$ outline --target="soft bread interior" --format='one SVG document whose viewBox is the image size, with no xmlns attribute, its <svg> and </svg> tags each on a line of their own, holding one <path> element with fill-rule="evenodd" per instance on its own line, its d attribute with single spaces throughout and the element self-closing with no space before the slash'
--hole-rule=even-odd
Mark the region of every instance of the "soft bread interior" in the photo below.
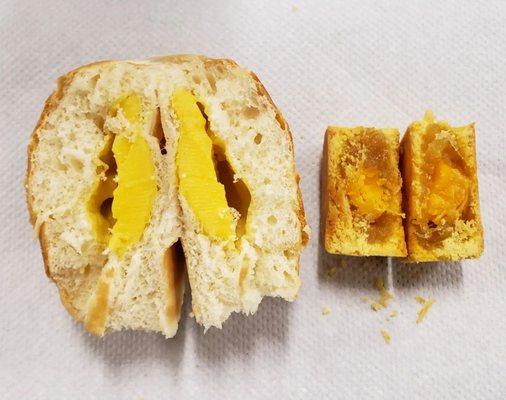
<svg viewBox="0 0 506 400">
<path fill-rule="evenodd" d="M 49 103 L 53 108 L 41 121 L 35 135 L 35 150 L 31 151 L 28 179 L 28 198 L 36 226 L 41 228 L 40 235 L 48 273 L 57 284 L 64 303 L 75 318 L 84 321 L 88 331 L 101 335 L 108 329 L 137 328 L 160 331 L 169 336 L 174 336 L 180 311 L 174 312 L 174 303 L 180 308 L 182 300 L 181 273 L 172 270 L 182 268 L 169 260 L 176 256 L 173 247 L 180 235 L 179 208 L 173 179 L 171 155 L 160 151 L 160 121 L 156 83 L 159 79 L 158 71 L 139 64 L 122 62 L 100 64 L 84 68 L 68 76 L 61 84 L 59 99 L 50 99 Z M 110 107 L 119 98 L 125 95 L 125 91 L 139 94 L 143 103 L 143 116 L 139 134 L 145 141 L 151 153 L 157 189 L 148 221 L 140 239 L 121 254 L 115 254 L 96 238 L 87 208 L 89 197 L 96 179 L 97 159 L 104 146 L 104 140 L 121 118 L 111 118 Z"/>
<path fill-rule="evenodd" d="M 128 328 L 161 331 L 167 336 L 175 335 L 182 299 L 182 273 L 177 241 L 181 237 L 192 291 L 192 304 L 196 320 L 207 328 L 214 326 L 220 327 L 232 312 L 254 313 L 263 296 L 279 296 L 291 301 L 295 298 L 300 284 L 298 272 L 300 253 L 308 238 L 309 230 L 306 224 L 294 163 L 292 140 L 287 124 L 254 74 L 227 60 L 213 60 L 195 56 L 177 56 L 141 62 L 110 62 L 82 68 L 66 76 L 55 95 L 49 102 L 33 137 L 27 183 L 28 199 L 35 225 L 40 228 L 40 237 L 48 273 L 57 283 L 63 303 L 75 318 L 83 321 L 88 330 L 99 335 L 107 331 Z M 106 135 L 122 126 L 110 112 L 111 105 L 126 93 L 137 93 L 143 98 L 144 115 L 141 134 L 151 150 L 157 188 L 150 217 L 140 239 L 118 255 L 96 237 L 86 207 L 97 173 L 97 162 L 103 155 Z M 194 183 L 190 185 L 190 194 L 183 195 L 179 189 L 177 155 L 182 123 L 173 105 L 174 93 L 184 90 L 195 98 L 205 131 L 203 137 L 209 144 L 211 164 L 216 168 L 205 176 L 217 178 L 215 189 L 223 188 L 225 208 L 231 214 L 232 235 L 217 237 L 206 230 L 208 212 L 199 208 L 213 206 L 201 200 L 187 202 L 192 190 L 202 190 Z"/>
<path fill-rule="evenodd" d="M 254 75 L 231 62 L 212 60 L 204 61 L 198 60 L 185 72 L 186 82 L 182 85 L 173 82 L 163 93 L 171 111 L 167 125 L 176 125 L 175 135 L 179 136 L 182 123 L 173 103 L 175 92 L 182 89 L 192 93 L 206 121 L 206 130 L 214 145 L 213 157 L 216 167 L 216 173 L 226 191 L 228 204 L 235 216 L 235 228 L 241 222 L 245 224 L 244 229 L 235 229 L 235 234 L 227 238 L 216 238 L 206 232 L 196 210 L 180 191 L 179 198 L 183 212 L 184 227 L 182 240 L 186 256 L 190 283 L 192 290 L 192 304 L 196 320 L 207 328 L 214 326 L 220 327 L 232 312 L 254 313 L 263 296 L 280 296 L 290 301 L 294 299 L 300 285 L 298 270 L 300 253 L 307 231 L 299 196 L 294 165 L 291 137 L 287 125 Z M 232 192 L 238 189 L 233 185 L 240 181 L 248 190 L 247 200 L 234 202 Z M 226 171 L 220 171 L 219 165 L 224 163 Z M 228 179 L 224 175 L 233 176 L 232 182 Z"/>
</svg>

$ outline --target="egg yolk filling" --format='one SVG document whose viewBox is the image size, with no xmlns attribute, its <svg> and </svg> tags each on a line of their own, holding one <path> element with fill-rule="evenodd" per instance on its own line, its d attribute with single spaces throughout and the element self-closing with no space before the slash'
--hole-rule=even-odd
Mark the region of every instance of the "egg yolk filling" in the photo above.
<svg viewBox="0 0 506 400">
<path fill-rule="evenodd" d="M 142 98 L 133 92 L 120 98 L 110 107 L 110 117 L 117 117 L 120 112 L 126 121 L 125 127 L 107 135 L 102 149 L 97 158 L 97 178 L 88 201 L 87 209 L 96 239 L 118 256 L 122 256 L 129 247 L 139 241 L 150 219 L 157 188 L 152 151 L 147 141 L 141 134 L 142 116 Z"/>
<path fill-rule="evenodd" d="M 436 240 L 441 239 L 449 235 L 455 224 L 460 219 L 465 219 L 469 209 L 471 185 L 470 176 L 466 163 L 459 151 L 456 139 L 450 127 L 443 123 L 432 123 L 426 129 L 422 149 L 424 156 L 424 160 L 421 180 L 425 194 L 421 204 L 421 229 L 428 238 Z"/>
<path fill-rule="evenodd" d="M 172 106 L 179 123 L 179 138 L 177 146 L 176 159 L 177 174 L 179 181 L 179 190 L 196 218 L 204 233 L 215 240 L 224 240 L 234 239 L 244 234 L 248 209 L 251 198 L 249 191 L 246 186 L 241 180 L 235 179 L 234 172 L 227 160 L 224 145 L 213 134 L 208 128 L 206 119 L 195 96 L 189 91 L 185 89 L 178 89 L 172 95 Z"/>
<path fill-rule="evenodd" d="M 368 240 L 372 242 L 380 242 L 387 239 L 392 228 L 392 219 L 397 218 L 399 214 L 394 200 L 395 190 L 398 180 L 396 166 L 388 152 L 388 144 L 382 132 L 378 130 L 367 128 L 359 135 L 345 145 L 344 173 L 346 182 L 346 194 L 353 220 L 358 221 L 365 221 L 367 226 Z"/>
<path fill-rule="evenodd" d="M 360 167 L 354 177 L 348 181 L 348 191 L 347 193 L 349 201 L 358 214 L 363 216 L 370 221 L 375 221 L 385 212 L 389 210 L 391 205 L 388 192 L 385 187 L 386 179 L 381 177 L 379 169 L 374 168 L 370 168 Z"/>
<path fill-rule="evenodd" d="M 468 178 L 460 171 L 445 160 L 441 160 L 436 165 L 433 173 L 431 177 L 431 184 L 429 188 L 429 194 L 426 205 L 425 217 L 436 224 L 441 223 L 443 219 L 450 223 L 454 223 L 463 213 L 469 201 L 469 197 L 470 183 Z"/>
</svg>

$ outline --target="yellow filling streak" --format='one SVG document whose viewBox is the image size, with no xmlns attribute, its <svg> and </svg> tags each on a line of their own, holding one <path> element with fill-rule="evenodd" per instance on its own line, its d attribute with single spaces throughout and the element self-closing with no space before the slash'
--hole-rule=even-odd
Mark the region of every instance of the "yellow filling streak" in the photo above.
<svg viewBox="0 0 506 400">
<path fill-rule="evenodd" d="M 152 158 L 151 150 L 146 140 L 139 135 L 135 135 L 133 142 L 122 136 L 118 136 L 115 140 L 112 148 L 118 167 L 118 186 L 113 192 L 112 215 L 116 222 L 113 227 L 109 244 L 109 248 L 121 256 L 129 246 L 135 243 L 140 239 L 151 216 L 152 209 L 157 190 L 155 178 L 155 170 Z"/>
<path fill-rule="evenodd" d="M 228 240 L 234 236 L 234 219 L 227 202 L 225 188 L 218 180 L 215 165 L 213 159 L 213 144 L 205 129 L 206 122 L 197 104 L 197 100 L 192 93 L 183 89 L 174 92 L 172 99 L 172 105 L 178 119 L 180 127 L 180 135 L 177 148 L 176 160 L 177 172 L 179 180 L 179 190 L 202 227 L 205 234 L 216 240 Z"/>
<path fill-rule="evenodd" d="M 120 257 L 132 245 L 139 241 L 151 216 L 154 199 L 157 191 L 155 176 L 155 169 L 150 148 L 146 140 L 141 136 L 142 108 L 142 100 L 137 94 L 129 94 L 117 100 L 111 108 L 110 112 L 113 117 L 120 111 L 128 122 L 129 127 L 120 132 L 114 132 L 116 136 L 111 135 L 106 139 L 103 149 L 99 155 L 97 163 L 101 170 L 97 181 L 92 189 L 92 193 L 88 202 L 88 212 L 97 240 L 107 245 L 115 253 Z M 117 166 L 117 174 L 116 179 L 107 174 L 109 166 L 104 160 L 111 151 Z M 104 215 L 101 206 L 107 198 L 112 198 L 111 215 Z"/>
</svg>

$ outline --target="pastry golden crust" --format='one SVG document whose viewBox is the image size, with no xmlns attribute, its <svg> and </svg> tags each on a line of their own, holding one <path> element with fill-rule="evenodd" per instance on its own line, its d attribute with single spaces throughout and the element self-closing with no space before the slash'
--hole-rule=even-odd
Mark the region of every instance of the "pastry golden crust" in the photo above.
<svg viewBox="0 0 506 400">
<path fill-rule="evenodd" d="M 418 262 L 422 261 L 455 260 L 479 257 L 483 252 L 483 233 L 479 205 L 474 124 L 461 127 L 453 127 L 443 121 L 436 121 L 432 113 L 427 112 L 423 120 L 414 122 L 409 126 L 401 144 L 401 167 L 404 184 L 404 206 L 406 214 L 405 227 L 409 255 L 408 260 Z"/>
<path fill-rule="evenodd" d="M 402 223 L 401 200 L 401 179 L 398 167 L 398 148 L 399 134 L 397 130 L 391 129 L 329 127 L 326 133 L 324 150 L 323 183 L 323 206 L 325 230 L 324 237 L 325 247 L 328 252 L 351 255 L 376 256 L 406 256 L 406 248 Z"/>
</svg>

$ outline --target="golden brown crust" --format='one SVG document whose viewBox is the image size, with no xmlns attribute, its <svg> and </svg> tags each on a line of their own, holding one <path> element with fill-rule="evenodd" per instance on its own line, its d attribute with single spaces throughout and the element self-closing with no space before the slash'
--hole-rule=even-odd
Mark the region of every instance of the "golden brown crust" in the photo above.
<svg viewBox="0 0 506 400">
<path fill-rule="evenodd" d="M 33 208 L 33 197 L 31 193 L 31 188 L 29 184 L 29 181 L 31 177 L 32 169 L 32 156 L 38 144 L 38 132 L 40 128 L 44 123 L 48 115 L 56 108 L 64 90 L 64 86 L 62 83 L 62 76 L 57 81 L 57 89 L 47 98 L 42 112 L 31 135 L 31 137 L 27 149 L 27 169 L 25 177 L 25 185 L 29 215 L 31 224 L 34 225 L 36 217 Z"/>
<path fill-rule="evenodd" d="M 91 333 L 98 336 L 102 336 L 105 332 L 109 311 L 109 299 L 110 295 L 111 281 L 114 276 L 114 268 L 109 268 L 104 270 L 98 284 L 91 301 L 85 320 L 85 328 Z"/>
<path fill-rule="evenodd" d="M 343 212 L 344 206 L 344 200 L 342 194 L 338 189 L 338 185 L 330 169 L 330 162 L 331 157 L 330 150 L 330 143 L 333 137 L 336 133 L 333 127 L 329 126 L 325 133 L 323 156 L 322 185 L 322 205 L 324 220 L 323 238 L 325 250 L 330 253 L 337 252 L 333 248 L 333 243 L 332 239 L 333 235 L 338 229 L 337 222 L 346 218 Z"/>
<path fill-rule="evenodd" d="M 39 231 L 39 241 L 43 260 L 45 272 L 48 278 L 52 279 L 54 282 L 54 280 L 50 273 L 50 263 L 48 249 L 49 246 L 47 236 L 45 231 L 46 227 L 45 228 L 45 223 L 42 223 L 42 224 Z"/>
<path fill-rule="evenodd" d="M 322 217 L 321 224 L 322 229 L 321 230 L 322 240 L 324 244 L 325 250 L 328 251 L 329 247 L 327 243 L 327 239 L 329 236 L 327 232 L 329 228 L 330 221 L 329 214 L 329 200 L 331 195 L 330 191 L 335 189 L 329 187 L 328 176 L 329 176 L 328 167 L 328 144 L 330 132 L 328 127 L 327 129 L 324 138 L 323 155 L 320 174 L 321 188 L 321 199 L 320 208 Z"/>
<path fill-rule="evenodd" d="M 72 317 L 73 319 L 77 321 L 81 321 L 82 319 L 78 311 L 73 305 L 71 296 L 68 293 L 66 289 L 62 287 L 57 285 L 61 302 L 67 311 Z"/>
<path fill-rule="evenodd" d="M 204 56 L 199 56 L 199 57 L 204 63 L 204 67 L 207 69 L 218 67 L 218 69 L 220 69 L 219 67 L 227 67 L 231 68 L 238 67 L 238 64 L 234 61 L 230 59 L 216 59 L 208 58 Z"/>
<path fill-rule="evenodd" d="M 301 244 L 302 248 L 306 247 L 309 241 L 310 237 L 307 229 L 307 222 L 305 213 L 304 208 L 302 195 L 300 187 L 300 176 L 297 172 L 296 176 L 297 186 L 298 207 L 296 211 L 297 216 L 301 225 Z"/>
<path fill-rule="evenodd" d="M 478 234 L 480 238 L 479 248 L 476 256 L 477 258 L 482 256 L 484 251 L 484 234 L 483 225 L 480 206 L 479 191 L 479 186 L 477 168 L 478 168 L 477 164 L 476 141 L 476 137 L 475 124 L 474 122 L 470 124 L 473 134 L 471 139 L 472 151 L 472 155 L 474 171 L 473 178 L 473 186 L 475 201 L 475 212 L 478 229 Z"/>
</svg>

